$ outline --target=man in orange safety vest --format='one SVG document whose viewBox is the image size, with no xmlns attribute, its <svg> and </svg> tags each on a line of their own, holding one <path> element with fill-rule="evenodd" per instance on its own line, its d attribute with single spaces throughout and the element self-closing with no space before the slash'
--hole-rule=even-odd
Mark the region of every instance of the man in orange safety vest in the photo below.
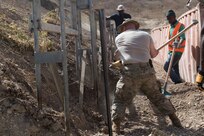
<svg viewBox="0 0 204 136">
<path fill-rule="evenodd" d="M 170 72 L 170 77 L 172 81 L 176 84 L 178 83 L 182 83 L 182 82 L 179 71 L 179 62 L 182 55 L 184 51 L 185 47 L 185 38 L 186 40 L 185 34 L 183 34 L 177 38 L 178 44 L 175 50 L 174 59 L 173 58 L 172 68 Z M 174 11 L 173 10 L 169 10 L 166 15 L 168 21 L 170 25 L 169 35 L 169 39 L 174 36 L 178 33 L 184 29 L 185 29 L 185 26 L 176 19 L 176 15 Z M 176 42 L 174 41 L 173 41 L 169 43 L 168 50 L 169 48 L 168 54 L 168 58 L 164 65 L 164 69 L 167 73 L 168 69 L 172 55 L 173 47 L 174 46 Z"/>
</svg>

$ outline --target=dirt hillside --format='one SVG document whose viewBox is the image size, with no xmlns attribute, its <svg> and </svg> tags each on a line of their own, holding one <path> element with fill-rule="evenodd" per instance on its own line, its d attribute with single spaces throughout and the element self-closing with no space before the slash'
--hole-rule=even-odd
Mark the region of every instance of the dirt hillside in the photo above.
<svg viewBox="0 0 204 136">
<path fill-rule="evenodd" d="M 33 51 L 33 35 L 28 30 L 28 17 L 31 11 L 29 0 L 0 0 L 0 61 L 0 135 L 5 136 L 64 136 L 64 129 L 63 106 L 57 93 L 52 76 L 51 77 L 50 65 L 46 64 L 42 64 L 42 77 L 43 105 L 43 110 L 38 110 L 37 99 L 34 58 Z M 155 136 L 200 136 L 204 135 L 204 101 L 203 97 L 204 93 L 198 90 L 195 84 L 189 83 L 184 83 L 176 85 L 169 81 L 168 90 L 173 93 L 171 100 L 177 111 L 177 114 L 180 119 L 184 129 L 178 129 L 171 125 L 170 120 L 157 111 L 149 102 L 145 96 L 139 95 L 135 98 L 132 112 L 127 111 L 126 117 L 122 125 L 124 129 L 123 135 L 128 136 L 147 136 L 151 134 Z M 78 103 L 79 87 L 75 72 L 73 38 L 69 37 L 67 43 L 69 51 L 68 62 L 70 100 L 71 126 L 71 131 L 73 136 L 103 136 L 107 135 L 107 126 L 104 115 L 98 111 L 93 103 L 95 102 L 95 95 L 89 85 L 85 87 L 84 107 L 80 108 Z M 184 5 L 185 0 L 178 1 L 162 0 L 128 0 L 106 1 L 100 0 L 104 2 L 107 14 L 113 13 L 116 6 L 121 3 L 128 7 L 127 11 L 131 13 L 134 17 L 141 20 L 144 27 L 150 28 L 164 22 L 163 17 L 166 9 L 171 8 L 176 9 L 180 15 L 187 10 Z M 48 36 L 46 43 L 50 43 L 48 49 L 52 50 L 57 49 L 59 45 L 51 42 L 59 43 L 59 35 L 55 34 L 49 34 L 41 33 Z M 42 11 L 44 15 L 55 8 L 57 6 L 54 0 L 53 1 L 43 0 L 44 7 Z M 157 72 L 157 78 L 163 83 L 165 76 L 165 72 L 160 64 L 154 63 L 154 66 Z M 119 77 L 110 71 L 110 75 L 111 99 L 115 83 Z M 60 64 L 56 66 L 59 74 L 62 74 L 62 68 Z M 51 6 L 46 6 L 49 2 Z"/>
<path fill-rule="evenodd" d="M 173 9 L 176 12 L 177 16 L 178 17 L 184 13 L 185 12 L 189 10 L 190 9 L 186 7 L 186 4 L 188 0 L 181 0 L 177 1 L 173 0 L 124 0 L 117 0 L 117 2 L 113 0 L 100 0 L 101 7 L 105 7 L 105 11 L 107 15 L 112 15 L 112 14 L 117 12 L 116 9 L 119 4 L 123 4 L 125 8 L 125 12 L 129 13 L 132 17 L 134 19 L 138 21 L 143 29 L 152 29 L 152 28 L 162 24 L 167 23 L 165 15 L 166 13 L 169 9 Z M 190 7 L 190 8 L 195 7 L 198 1 L 196 0 L 192 0 Z"/>
</svg>

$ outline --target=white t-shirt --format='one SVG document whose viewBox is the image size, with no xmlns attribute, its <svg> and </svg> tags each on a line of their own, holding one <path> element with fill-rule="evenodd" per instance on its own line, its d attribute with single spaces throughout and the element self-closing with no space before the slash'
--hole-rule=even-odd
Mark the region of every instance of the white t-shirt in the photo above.
<svg viewBox="0 0 204 136">
<path fill-rule="evenodd" d="M 152 39 L 150 35 L 146 32 L 138 30 L 134 30 L 130 29 L 123 32 L 116 37 L 115 41 L 117 49 L 118 57 L 119 57 L 123 64 L 137 63 L 141 63 L 148 62 L 151 57 L 155 57 L 158 53 L 155 53 L 156 52 L 157 52 L 154 46 L 153 40 Z M 155 52 L 153 53 L 151 52 Z M 155 55 L 152 55 L 153 54 Z"/>
</svg>

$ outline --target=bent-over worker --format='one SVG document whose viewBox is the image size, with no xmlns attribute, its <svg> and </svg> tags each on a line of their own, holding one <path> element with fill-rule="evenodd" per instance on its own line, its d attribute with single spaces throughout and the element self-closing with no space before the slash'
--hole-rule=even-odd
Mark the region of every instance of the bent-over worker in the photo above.
<svg viewBox="0 0 204 136">
<path fill-rule="evenodd" d="M 149 63 L 149 59 L 156 57 L 159 52 L 155 49 L 153 41 L 151 37 L 148 33 L 143 31 L 137 30 L 139 27 L 139 23 L 136 21 L 130 19 L 123 22 L 118 28 L 121 33 L 116 37 L 115 42 L 117 47 L 116 56 L 121 60 L 123 67 L 120 79 L 117 83 L 112 107 L 112 129 L 114 133 L 120 134 L 120 124 L 124 117 L 126 107 L 132 103 L 134 97 L 135 97 L 136 93 L 140 91 L 145 94 L 150 101 L 165 115 L 169 116 L 174 126 L 178 127 L 182 127 L 180 121 L 177 117 L 175 113 L 175 109 L 170 101 L 163 96 L 160 92 L 160 87 L 157 82 L 154 69 Z"/>
</svg>

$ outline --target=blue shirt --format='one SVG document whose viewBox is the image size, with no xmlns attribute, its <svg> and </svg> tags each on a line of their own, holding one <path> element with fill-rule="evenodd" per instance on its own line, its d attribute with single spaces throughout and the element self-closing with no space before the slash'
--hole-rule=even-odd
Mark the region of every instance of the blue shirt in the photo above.
<svg viewBox="0 0 204 136">
<path fill-rule="evenodd" d="M 126 13 L 120 14 L 116 13 L 118 14 L 114 14 L 109 17 L 109 19 L 116 21 L 115 22 L 116 28 L 116 30 L 118 26 L 122 24 L 125 19 L 131 18 L 131 15 Z"/>
</svg>

